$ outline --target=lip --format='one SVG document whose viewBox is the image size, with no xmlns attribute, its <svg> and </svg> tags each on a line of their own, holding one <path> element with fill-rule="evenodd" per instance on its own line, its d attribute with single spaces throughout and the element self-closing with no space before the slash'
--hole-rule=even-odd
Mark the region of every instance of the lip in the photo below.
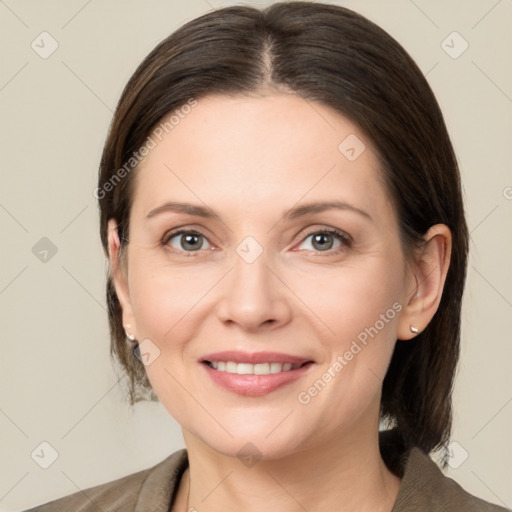
<svg viewBox="0 0 512 512">
<path fill-rule="evenodd" d="M 257 397 L 270 393 L 299 379 L 309 372 L 314 363 L 311 359 L 275 352 L 263 352 L 251 353 L 235 351 L 227 351 L 210 354 L 199 360 L 200 365 L 214 383 L 231 392 L 245 396 Z M 247 363 L 256 364 L 266 362 L 273 362 L 297 364 L 302 364 L 300 368 L 267 375 L 242 375 L 216 370 L 208 365 L 206 362 L 231 361 L 238 363 Z"/>
<path fill-rule="evenodd" d="M 208 362 L 226 361 L 230 361 L 238 363 L 246 363 L 255 364 L 269 362 L 297 364 L 302 364 L 313 359 L 282 353 L 274 352 L 256 352 L 252 353 L 239 351 L 223 351 L 206 355 L 199 360 L 199 362 L 210 361 Z"/>
</svg>

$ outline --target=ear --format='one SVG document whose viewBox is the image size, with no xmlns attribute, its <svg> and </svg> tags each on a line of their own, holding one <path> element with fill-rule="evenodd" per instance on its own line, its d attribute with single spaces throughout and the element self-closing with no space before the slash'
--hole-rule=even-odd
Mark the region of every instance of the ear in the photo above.
<svg viewBox="0 0 512 512">
<path fill-rule="evenodd" d="M 133 334 L 137 339 L 135 319 L 132 308 L 128 285 L 128 279 L 126 268 L 121 262 L 120 257 L 120 248 L 121 246 L 119 238 L 117 221 L 111 217 L 108 222 L 108 245 L 109 257 L 110 273 L 112 277 L 116 293 L 122 308 L 123 324 L 126 330 L 129 334 Z"/>
<path fill-rule="evenodd" d="M 450 229 L 445 224 L 438 224 L 431 227 L 424 237 L 425 243 L 418 253 L 411 265 L 406 298 L 406 303 L 400 318 L 397 335 L 398 339 L 407 340 L 418 335 L 410 330 L 411 325 L 417 328 L 419 332 L 423 331 L 433 317 L 438 308 L 442 295 L 450 262 L 452 246 L 452 238 Z"/>
</svg>

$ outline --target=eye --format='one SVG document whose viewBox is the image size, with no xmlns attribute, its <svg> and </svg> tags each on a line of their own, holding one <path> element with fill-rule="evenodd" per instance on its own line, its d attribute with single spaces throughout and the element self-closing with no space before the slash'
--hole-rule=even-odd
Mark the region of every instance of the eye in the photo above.
<svg viewBox="0 0 512 512">
<path fill-rule="evenodd" d="M 207 239 L 202 233 L 192 230 L 180 230 L 175 232 L 167 234 L 162 241 L 162 245 L 169 246 L 175 252 L 186 252 L 193 253 L 205 249 L 204 243 Z M 174 239 L 175 239 L 175 243 L 169 243 Z"/>
<path fill-rule="evenodd" d="M 184 253 L 188 256 L 194 256 L 201 251 L 208 248 L 205 244 L 208 240 L 203 233 L 195 230 L 188 230 L 182 229 L 165 235 L 161 244 L 173 252 L 180 254 Z M 334 254 L 345 250 L 351 246 L 351 240 L 349 236 L 340 231 L 333 229 L 323 229 L 309 232 L 300 245 L 310 238 L 312 249 L 305 248 L 312 251 L 316 252 Z M 338 245 L 333 248 L 337 241 Z"/>
<path fill-rule="evenodd" d="M 311 242 L 312 250 L 318 252 L 327 252 L 330 254 L 340 252 L 350 247 L 350 240 L 349 236 L 337 230 L 332 229 L 320 230 L 311 232 L 304 238 L 302 244 L 311 237 Z M 333 248 L 333 247 L 337 240 L 338 242 L 338 246 Z"/>
</svg>

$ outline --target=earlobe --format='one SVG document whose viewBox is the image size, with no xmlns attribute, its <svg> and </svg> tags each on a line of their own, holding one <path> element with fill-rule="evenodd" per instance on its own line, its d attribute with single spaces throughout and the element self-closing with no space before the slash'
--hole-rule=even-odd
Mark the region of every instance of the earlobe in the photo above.
<svg viewBox="0 0 512 512">
<path fill-rule="evenodd" d="M 130 335 L 135 335 L 136 330 L 136 326 L 131 304 L 126 276 L 121 265 L 120 258 L 121 247 L 117 227 L 117 223 L 115 219 L 109 219 L 107 228 L 108 232 L 108 239 L 109 259 L 110 271 L 117 296 L 121 305 L 123 317 L 123 324 L 131 326 Z"/>
<path fill-rule="evenodd" d="M 437 224 L 430 228 L 424 237 L 425 242 L 411 266 L 415 282 L 415 288 L 409 298 L 400 320 L 397 335 L 398 339 L 407 340 L 415 337 L 424 330 L 433 317 L 440 303 L 450 263 L 452 242 L 451 231 L 445 224 Z"/>
</svg>

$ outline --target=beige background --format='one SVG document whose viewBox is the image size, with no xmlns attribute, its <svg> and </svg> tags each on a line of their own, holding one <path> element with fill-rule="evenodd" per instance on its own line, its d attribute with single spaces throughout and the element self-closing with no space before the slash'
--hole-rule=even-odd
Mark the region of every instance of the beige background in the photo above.
<svg viewBox="0 0 512 512">
<path fill-rule="evenodd" d="M 183 446 L 180 428 L 160 404 L 142 403 L 131 410 L 121 399 L 120 384 L 109 360 L 108 332 L 104 299 L 105 263 L 99 239 L 97 205 L 92 193 L 105 134 L 121 90 L 139 62 L 158 42 L 183 23 L 213 8 L 237 3 L 212 0 L 142 1 L 0 1 L 0 55 L 1 160 L 0 219 L 2 238 L 0 274 L 0 316 L 2 351 L 0 362 L 0 511 L 21 510 L 151 466 Z M 449 475 L 474 494 L 512 508 L 512 401 L 510 320 L 512 316 L 512 182 L 510 149 L 512 138 L 512 73 L 510 63 L 512 11 L 511 0 L 431 1 L 424 0 L 360 1 L 337 2 L 368 16 L 402 43 L 425 73 L 442 107 L 461 166 L 472 242 L 468 285 L 465 299 L 462 358 L 456 384 L 454 447 Z M 46 440 L 58 453 L 58 459 L 47 469 L 42 469 L 30 456 Z M 46 30 L 60 46 L 45 60 L 30 46 Z M 33 253 L 33 247 L 45 236 L 58 248 L 44 263 Z M 449 56 L 463 48 L 463 41 L 452 35 L 442 43 L 455 30 L 470 46 L 457 59 Z"/>
</svg>

